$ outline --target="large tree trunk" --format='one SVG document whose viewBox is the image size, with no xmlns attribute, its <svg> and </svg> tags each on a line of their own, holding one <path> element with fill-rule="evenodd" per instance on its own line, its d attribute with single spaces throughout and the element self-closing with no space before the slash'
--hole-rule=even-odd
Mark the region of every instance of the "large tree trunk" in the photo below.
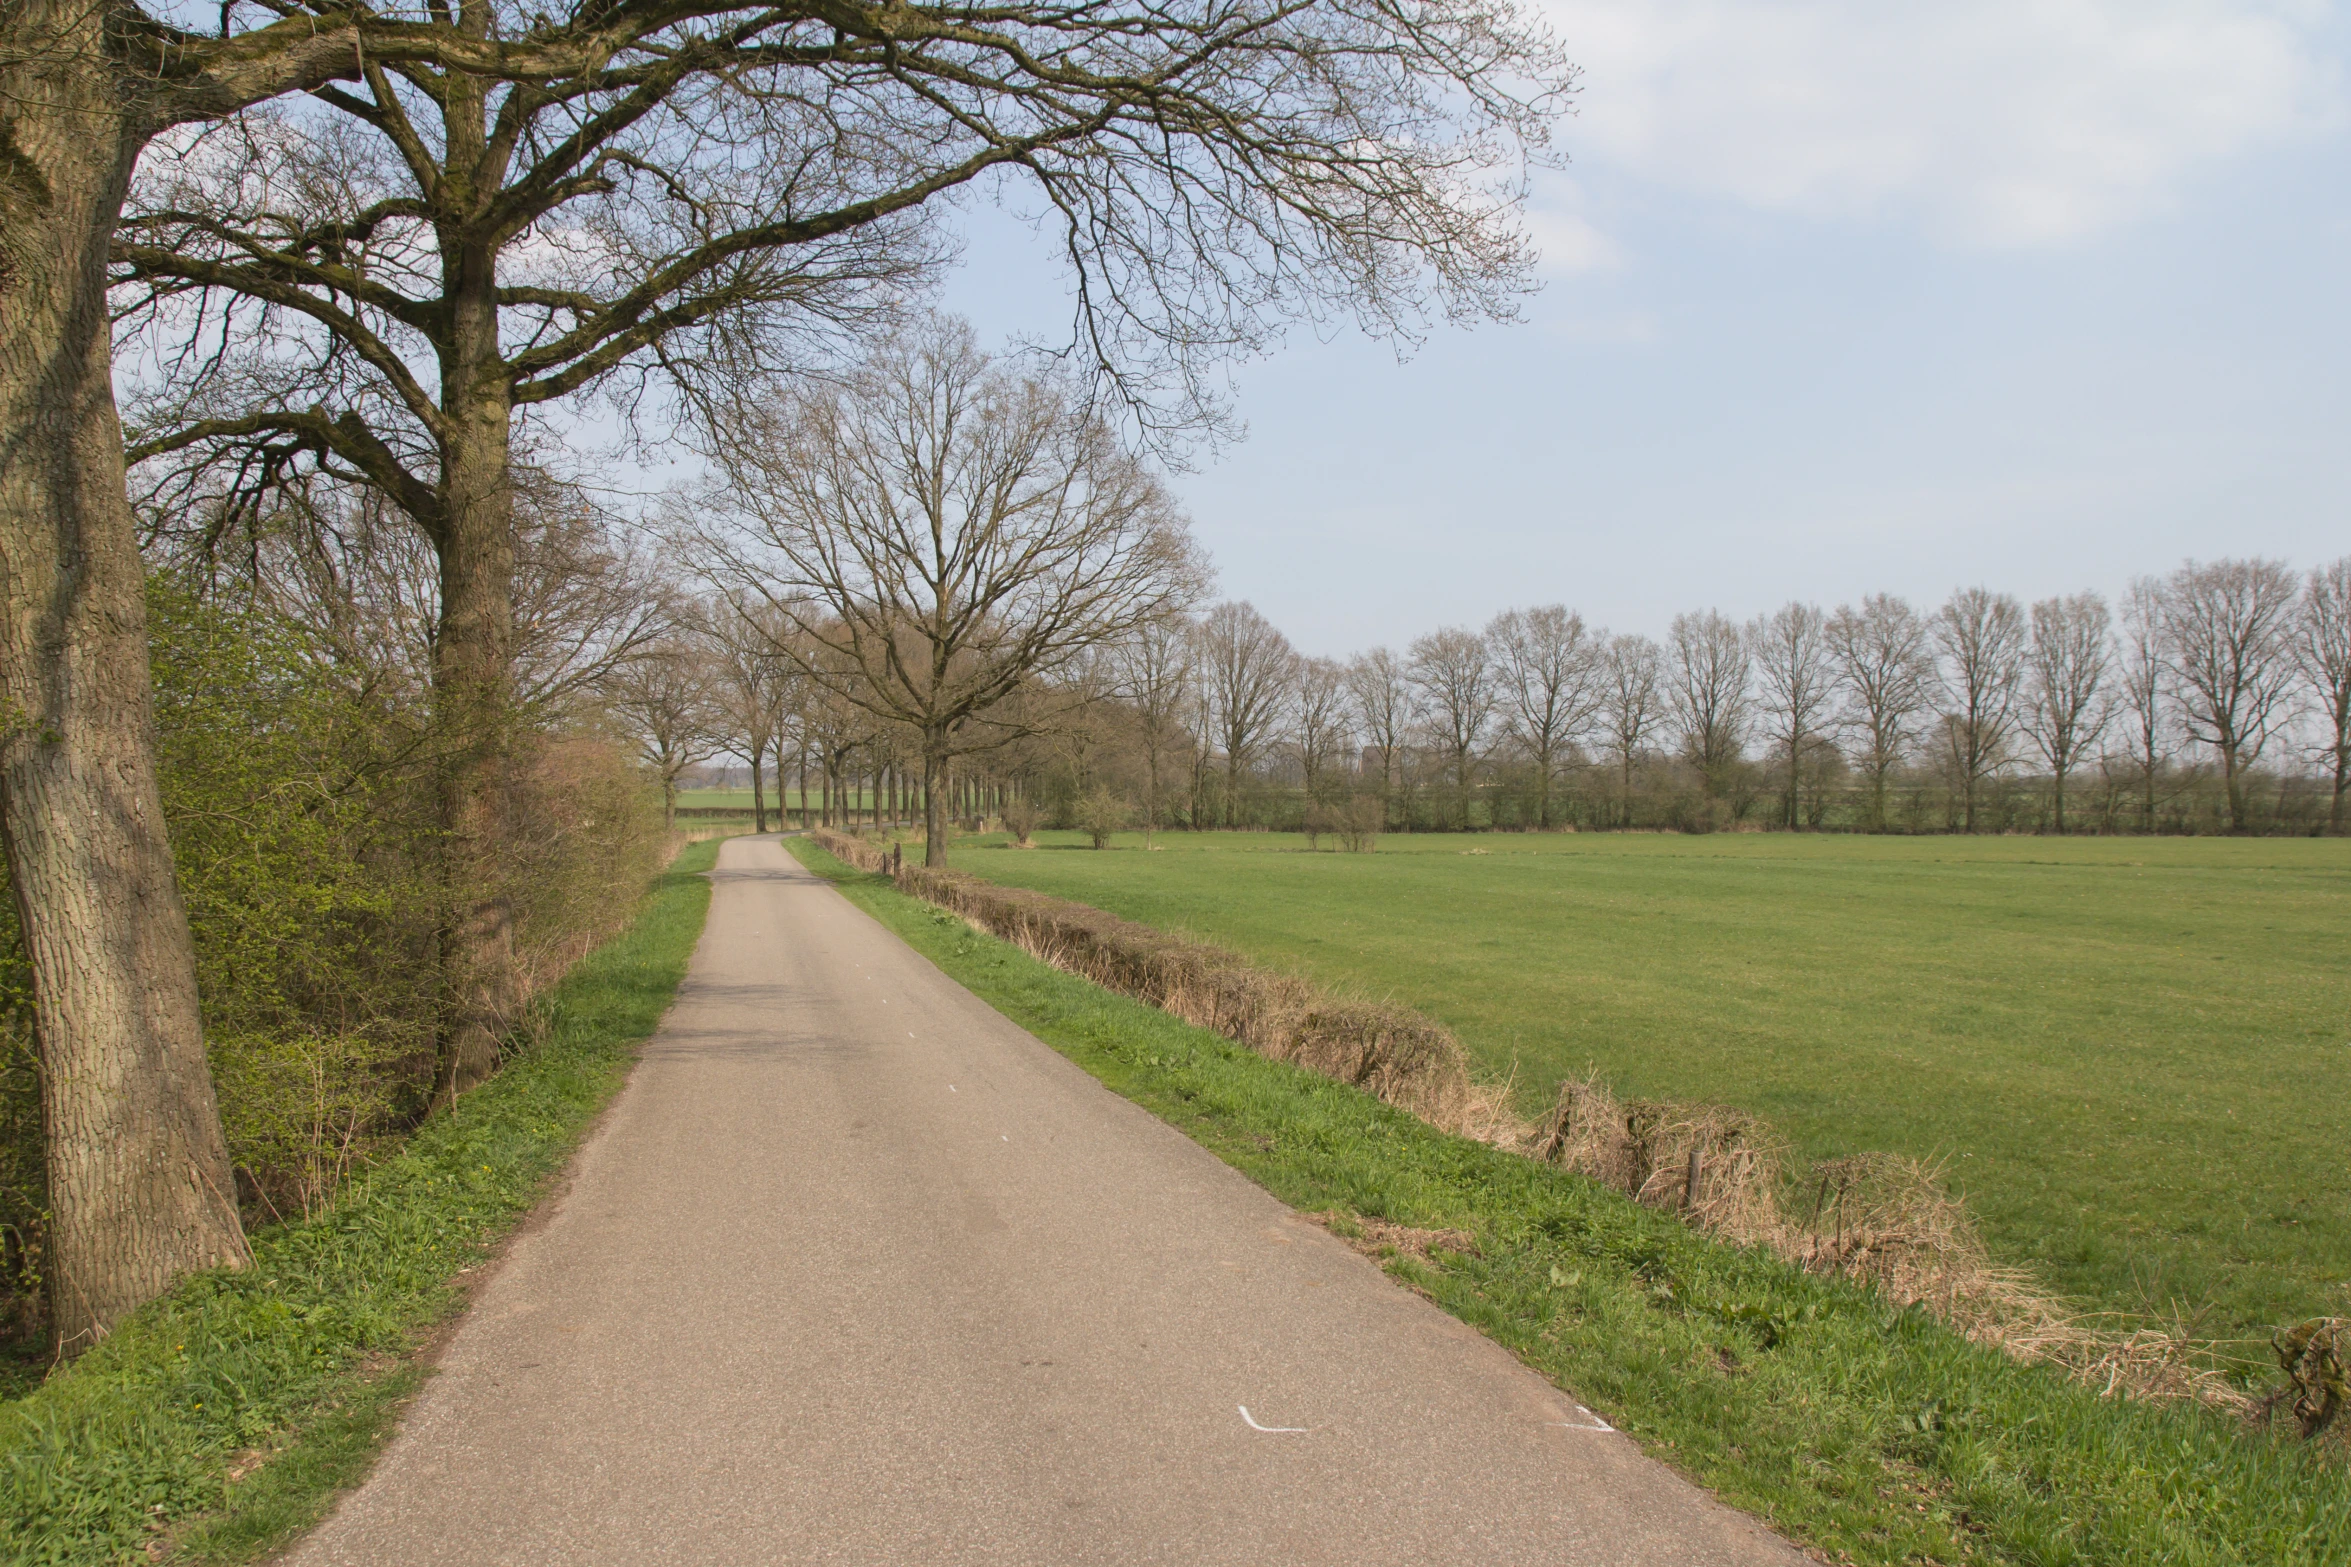
<svg viewBox="0 0 2351 1567">
<path fill-rule="evenodd" d="M 445 746 L 440 805 L 446 853 L 450 920 L 444 944 L 449 1002 L 442 1044 L 441 1096 L 447 1101 L 484 1081 L 496 1068 L 500 1040 L 515 1018 L 517 995 L 512 902 L 505 884 L 503 806 L 512 759 L 511 662 L 515 552 L 510 464 L 511 414 L 504 382 L 483 374 L 495 360 L 495 298 L 485 282 L 480 288 L 451 289 L 461 315 L 445 368 L 442 407 L 450 422 L 442 447 L 439 522 L 440 611 L 435 649 L 436 710 Z M 491 277 L 492 256 L 467 252 L 446 263 L 471 283 Z"/>
<path fill-rule="evenodd" d="M 755 831 L 762 836 L 767 832 L 767 813 L 762 774 L 762 766 L 764 759 L 764 746 L 755 732 L 749 747 L 752 791 L 754 797 Z"/>
<path fill-rule="evenodd" d="M 192 945 L 163 823 L 155 769 L 142 568 L 126 498 L 122 440 L 113 396 L 104 263 L 142 136 L 128 116 L 131 98 L 106 68 L 101 8 L 31 0 L 8 11 L 9 52 L 0 66 L 0 590 L 7 606 L 0 642 L 0 821 L 32 975 L 53 1230 L 50 1282 L 58 1347 L 76 1353 L 185 1272 L 249 1260 L 200 1029 Z"/>
<path fill-rule="evenodd" d="M 924 774 L 925 842 L 924 863 L 929 868 L 944 868 L 947 864 L 947 814 L 948 808 L 947 761 L 939 735 L 926 735 L 923 758 Z"/>
</svg>

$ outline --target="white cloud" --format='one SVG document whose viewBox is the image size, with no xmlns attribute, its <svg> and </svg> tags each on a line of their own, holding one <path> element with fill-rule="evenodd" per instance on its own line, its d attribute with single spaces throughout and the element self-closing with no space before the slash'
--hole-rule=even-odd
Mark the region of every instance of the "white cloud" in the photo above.
<svg viewBox="0 0 2351 1567">
<path fill-rule="evenodd" d="M 1999 248 L 2060 243 L 2165 207 L 2184 178 L 2256 146 L 2335 126 L 2343 118 L 2339 73 L 2319 42 L 2326 11 L 2312 0 L 1962 0 L 1933 5 L 1882 0 L 1543 0 L 1570 53 L 1586 69 L 1580 116 L 1565 132 L 1578 160 L 1767 208 L 1832 217 L 1902 215 L 1957 243 Z"/>
<path fill-rule="evenodd" d="M 1614 241 L 1581 212 L 1582 194 L 1574 182 L 1552 175 L 1541 180 L 1523 221 L 1541 256 L 1540 271 L 1549 276 L 1567 276 L 1612 268 L 1621 263 L 1623 255 Z"/>
</svg>

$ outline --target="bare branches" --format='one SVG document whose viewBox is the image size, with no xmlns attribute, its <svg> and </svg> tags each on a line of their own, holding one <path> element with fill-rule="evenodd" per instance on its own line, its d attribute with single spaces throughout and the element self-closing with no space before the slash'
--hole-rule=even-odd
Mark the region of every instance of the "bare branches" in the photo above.
<svg viewBox="0 0 2351 1567">
<path fill-rule="evenodd" d="M 1982 781 L 2005 762 L 2018 717 L 2026 631 L 2023 610 L 2014 598 L 1978 587 L 1956 591 L 1929 627 L 1943 667 L 1943 733 L 1965 832 L 1976 831 Z"/>
<path fill-rule="evenodd" d="M 758 596 L 793 634 L 776 647 L 813 686 L 919 734 L 927 771 L 941 772 L 951 757 L 1034 727 L 1041 715 L 1010 721 L 1003 705 L 1017 692 L 1101 646 L 1183 610 L 1204 575 L 1185 523 L 1155 476 L 1117 442 L 1063 376 L 1015 373 L 980 351 L 961 323 L 937 322 L 888 342 L 838 385 L 807 384 L 771 408 L 739 409 L 728 451 L 732 491 L 709 499 L 718 519 L 691 532 L 717 579 Z"/>
<path fill-rule="evenodd" d="M 2109 611 L 2103 598 L 2093 592 L 2035 602 L 2031 611 L 2031 640 L 2026 655 L 2027 675 L 2022 726 L 2052 770 L 2054 829 L 2065 833 L 2065 792 L 2068 779 L 2097 745 L 2111 716 L 2105 686 L 2112 660 Z"/>
<path fill-rule="evenodd" d="M 1742 756 L 1752 703 L 1752 665 L 1748 646 L 1737 625 L 1715 611 L 1677 616 L 1672 623 L 1667 652 L 1667 698 L 1685 753 L 1697 768 L 1710 794 L 1724 793 Z"/>
<path fill-rule="evenodd" d="M 1201 619 L 1199 657 L 1207 719 L 1225 762 L 1224 806 L 1227 826 L 1236 822 L 1241 781 L 1256 756 L 1272 742 L 1290 698 L 1299 658 L 1285 636 L 1245 600 L 1217 604 Z"/>
<path fill-rule="evenodd" d="M 1602 660 L 1607 632 L 1588 633 L 1581 616 L 1558 604 L 1505 612 L 1489 625 L 1486 634 L 1499 679 L 1508 727 L 1537 765 L 1539 827 L 1551 826 L 1553 787 L 1557 770 L 1569 748 L 1589 726 L 1605 700 Z"/>
<path fill-rule="evenodd" d="M 493 257 L 500 324 L 496 365 L 463 364 L 469 382 L 494 373 L 512 407 L 570 397 L 625 369 L 666 382 L 676 411 L 703 412 L 727 384 L 785 367 L 830 329 L 867 320 L 941 257 L 918 215 L 940 196 L 988 179 L 992 195 L 1025 188 L 1060 229 L 1078 300 L 1070 344 L 1152 432 L 1171 438 L 1214 417 L 1206 364 L 1263 345 L 1286 319 L 1345 309 L 1374 331 L 1410 331 L 1425 315 L 1507 315 L 1531 259 L 1514 221 L 1522 168 L 1540 155 L 1574 78 L 1544 31 L 1509 0 L 1259 0 L 1111 9 L 827 3 L 803 8 L 601 5 L 503 18 L 492 39 L 447 20 L 394 21 L 337 6 L 343 66 L 300 108 L 247 117 L 242 161 L 179 147 L 144 177 L 116 261 L 134 321 L 170 339 L 192 327 L 167 305 L 189 290 L 231 291 L 273 313 L 279 355 L 313 367 L 348 350 L 392 391 L 403 416 L 431 429 L 437 407 L 411 363 L 439 361 L 444 405 L 465 316 L 451 290 Z"/>
<path fill-rule="evenodd" d="M 2298 600 L 2296 577 L 2281 563 L 2257 559 L 2185 564 L 2165 582 L 2161 602 L 2163 659 L 2175 682 L 2190 736 L 2212 747 L 2222 762 L 2230 828 L 2242 831 L 2247 819 L 2241 776 L 2259 757 L 2272 733 L 2287 715 L 2291 695 L 2293 622 Z"/>
<path fill-rule="evenodd" d="M 1885 593 L 1865 596 L 1859 609 L 1843 605 L 1828 619 L 1826 635 L 1847 701 L 1846 723 L 1862 735 L 1861 761 L 1871 784 L 1870 824 L 1882 831 L 1887 824 L 1886 791 L 1889 774 L 1904 758 L 1914 741 L 1913 721 L 1931 708 L 1934 671 L 1926 622 L 1902 599 Z"/>
<path fill-rule="evenodd" d="M 1746 632 L 1760 678 L 1762 711 L 1768 737 L 1780 747 L 1785 757 L 1785 825 L 1794 830 L 1801 825 L 1800 798 L 1806 752 L 1824 742 L 1834 694 L 1835 661 L 1826 617 L 1817 606 L 1792 601 L 1769 616 L 1758 617 Z"/>
<path fill-rule="evenodd" d="M 2343 831 L 2345 794 L 2351 793 L 2351 556 L 2312 570 L 2304 586 L 2294 647 L 2296 661 L 2327 730 L 2323 748 L 2332 777 L 2328 830 Z"/>
<path fill-rule="evenodd" d="M 1460 628 L 1444 628 L 1413 641 L 1410 650 L 1409 677 L 1418 700 L 1418 713 L 1453 777 L 1461 827 L 1468 826 L 1468 803 L 1475 772 L 1489 737 L 1489 729 L 1500 695 L 1485 638 Z"/>
</svg>

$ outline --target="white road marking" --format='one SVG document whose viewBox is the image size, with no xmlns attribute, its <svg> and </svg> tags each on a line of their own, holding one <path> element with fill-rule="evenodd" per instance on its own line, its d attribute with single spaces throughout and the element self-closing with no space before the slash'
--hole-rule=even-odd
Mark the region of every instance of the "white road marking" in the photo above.
<svg viewBox="0 0 2351 1567">
<path fill-rule="evenodd" d="M 1602 1419 L 1582 1406 L 1577 1405 L 1578 1412 L 1586 1417 L 1588 1424 L 1572 1422 L 1546 1422 L 1551 1426 L 1564 1429 L 1604 1432 L 1611 1432 L 1615 1429 Z"/>
<path fill-rule="evenodd" d="M 1269 1434 L 1308 1434 L 1308 1428 L 1267 1427 L 1256 1421 L 1245 1406 L 1237 1406 L 1242 1417 L 1249 1427 L 1259 1432 Z"/>
</svg>

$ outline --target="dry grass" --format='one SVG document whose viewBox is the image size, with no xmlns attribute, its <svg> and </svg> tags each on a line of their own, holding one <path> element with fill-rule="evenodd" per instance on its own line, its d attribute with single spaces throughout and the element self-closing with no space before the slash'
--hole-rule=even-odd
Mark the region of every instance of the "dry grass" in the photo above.
<svg viewBox="0 0 2351 1567">
<path fill-rule="evenodd" d="M 1694 1224 L 1740 1244 L 1772 1243 L 1784 1229 L 1777 1199 L 1784 1150 L 1756 1117 L 1729 1107 L 1659 1101 L 1618 1101 L 1596 1078 L 1565 1083 L 1552 1112 L 1533 1132 L 1524 1149 L 1535 1158 L 1580 1172 L 1649 1206 L 1675 1211 Z"/>
<path fill-rule="evenodd" d="M 1348 1083 L 1444 1129 L 1472 1133 L 1494 1120 L 1493 1097 L 1473 1092 L 1465 1050 L 1449 1030 L 1413 1010 L 1377 1002 L 1339 998 L 1300 978 L 1261 970 L 1229 951 L 1163 933 L 1080 904 L 908 864 L 897 873 L 900 887 L 1055 966 L 1241 1043 L 1261 1054 Z M 881 869 L 882 855 L 850 841 L 870 861 L 859 868 Z M 832 852 L 831 834 L 818 841 Z"/>
<path fill-rule="evenodd" d="M 1766 1246 L 1809 1271 L 1863 1281 L 1900 1306 L 1917 1306 L 2022 1360 L 2052 1364 L 2107 1395 L 2196 1400 L 2258 1420 L 2272 1403 L 2247 1395 L 2233 1377 L 2250 1364 L 2180 1323 L 2151 1323 L 2071 1312 L 2023 1271 L 1995 1264 L 1967 1207 L 1942 1184 L 1939 1168 L 1896 1154 L 1861 1154 L 1791 1169 L 1788 1146 L 1759 1118 L 1730 1106 L 1618 1099 L 1595 1077 L 1565 1082 L 1550 1114 L 1530 1125 L 1513 1110 L 1512 1083 L 1473 1083 L 1465 1049 L 1443 1024 L 1393 1004 L 1339 999 L 1298 977 L 1261 970 L 1228 950 L 1170 935 L 1082 904 L 910 863 L 896 869 L 896 885 L 1049 964 L 1279 1059 L 1356 1086 L 1443 1129 L 1574 1171 L 1735 1244 Z M 1475 1251 L 1466 1232 L 1418 1230 L 1368 1219 L 1351 1221 L 1351 1244 L 1427 1257 L 1429 1247 Z M 819 828 L 811 836 L 835 858 L 866 872 L 891 872 L 889 851 L 873 843 Z"/>
<path fill-rule="evenodd" d="M 1448 1228 L 1421 1228 L 1338 1210 L 1301 1215 L 1333 1233 L 1358 1252 L 1377 1258 L 1401 1254 L 1430 1262 L 1432 1249 L 1473 1257 L 1479 1255 L 1474 1236 L 1464 1230 Z"/>
<path fill-rule="evenodd" d="M 1818 1162 L 1800 1173 L 1789 1168 L 1786 1147 L 1759 1118 L 1731 1107 L 1663 1101 L 1619 1101 L 1595 1077 L 1566 1083 L 1553 1110 L 1519 1145 L 1532 1157 L 1567 1167 L 1739 1245 L 1766 1245 L 1809 1271 L 1865 1281 L 1896 1304 L 1920 1306 L 1972 1337 L 2024 1360 L 2054 1364 L 2104 1393 L 2201 1401 L 2252 1418 L 2261 1408 L 2229 1375 L 2247 1363 L 2195 1335 L 2189 1323 L 2145 1323 L 2075 1313 L 2037 1287 L 2029 1273 L 1995 1264 L 1965 1204 L 1948 1192 L 1937 1167 L 1895 1154 L 1867 1153 Z"/>
</svg>

